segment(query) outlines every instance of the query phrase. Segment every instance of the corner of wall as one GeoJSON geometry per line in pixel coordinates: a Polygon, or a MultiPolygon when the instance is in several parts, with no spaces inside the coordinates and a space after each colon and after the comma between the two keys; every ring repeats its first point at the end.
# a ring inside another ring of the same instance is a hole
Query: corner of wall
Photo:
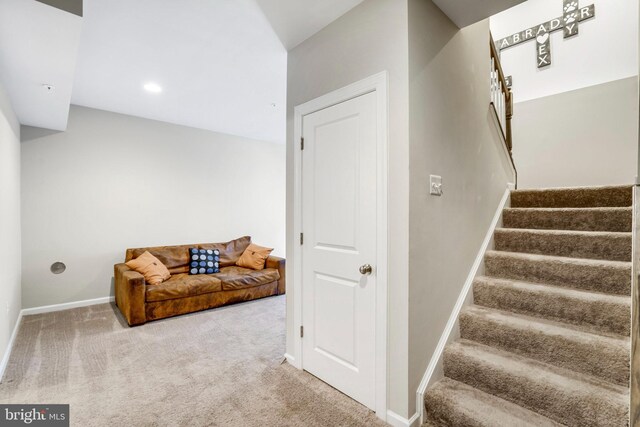
{"type": "Polygon", "coordinates": [[[0,84],[0,236],[0,269],[3,273],[3,279],[0,283],[0,316],[1,320],[0,325],[0,382],[7,365],[15,337],[20,323],[22,299],[21,292],[21,158],[20,125],[11,104],[10,99],[2,84],[0,84]]]}
{"type": "Polygon", "coordinates": [[[510,183],[514,183],[515,175],[508,153],[490,116],[489,54],[489,21],[485,20],[459,30],[434,5],[432,10],[426,2],[412,1],[410,36],[410,93],[410,257],[409,392],[413,398],[409,411],[422,411],[421,393],[441,370],[439,366],[441,352],[448,341],[455,333],[458,312],[467,301],[473,279],[482,267],[482,257],[491,240],[492,230],[496,221],[496,206],[502,205],[510,183]],[[439,197],[431,196],[429,187],[430,175],[441,175],[445,194],[439,197]]]}
{"type": "Polygon", "coordinates": [[[494,233],[502,224],[503,213],[504,209],[510,206],[510,196],[513,187],[513,183],[509,183],[495,212],[493,219],[463,286],[433,355],[416,392],[416,404],[417,412],[420,416],[420,425],[424,424],[424,397],[428,388],[444,376],[443,365],[443,355],[445,346],[459,338],[459,314],[464,307],[473,304],[473,281],[484,273],[484,258],[487,251],[494,249],[494,233]]]}
{"type": "MultiPolygon", "coordinates": [[[[388,342],[387,409],[403,417],[407,416],[414,397],[408,391],[408,321],[409,181],[409,106],[408,11],[407,0],[369,0],[360,4],[290,51],[288,57],[287,115],[288,119],[287,164],[287,208],[288,222],[287,229],[288,257],[292,257],[295,238],[293,227],[293,187],[294,107],[386,70],[389,77],[389,152],[388,180],[389,198],[388,227],[389,269],[392,273],[389,285],[388,342]]],[[[295,329],[292,319],[295,307],[291,295],[287,299],[287,352],[293,357],[295,329]]]]}

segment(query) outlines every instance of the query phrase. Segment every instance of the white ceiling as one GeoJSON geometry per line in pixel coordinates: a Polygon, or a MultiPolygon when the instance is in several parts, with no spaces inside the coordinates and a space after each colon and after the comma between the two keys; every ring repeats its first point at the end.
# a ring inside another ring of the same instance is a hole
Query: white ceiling
{"type": "Polygon", "coordinates": [[[285,141],[286,52],[255,0],[135,0],[85,0],[84,19],[72,100],[74,104],[263,140],[281,142],[285,141]],[[147,93],[142,87],[146,82],[155,82],[164,89],[160,94],[147,93]]]}
{"type": "MultiPolygon", "coordinates": [[[[21,124],[59,130],[66,129],[70,103],[199,128],[269,141],[284,142],[286,123],[286,87],[287,49],[291,49],[360,3],[360,0],[84,0],[84,18],[79,17],[33,0],[0,0],[0,80],[6,88],[21,124]],[[149,94],[142,87],[152,81],[164,88],[161,94],[149,94]],[[54,85],[56,89],[50,94],[41,86],[46,83],[54,85]]],[[[434,0],[459,25],[483,18],[524,0],[434,0]]]]}
{"type": "Polygon", "coordinates": [[[82,18],[33,0],[0,0],[0,79],[10,97],[13,108],[19,120],[23,124],[58,130],[66,129],[78,48],[82,24],[82,18]],[[51,84],[56,87],[49,93],[42,84],[51,84]]]}
{"type": "Polygon", "coordinates": [[[362,2],[364,0],[256,0],[287,50],[290,50],[362,2]]]}
{"type": "Polygon", "coordinates": [[[523,2],[527,0],[432,0],[459,28],[463,28],[474,23],[478,22],[523,2]]]}

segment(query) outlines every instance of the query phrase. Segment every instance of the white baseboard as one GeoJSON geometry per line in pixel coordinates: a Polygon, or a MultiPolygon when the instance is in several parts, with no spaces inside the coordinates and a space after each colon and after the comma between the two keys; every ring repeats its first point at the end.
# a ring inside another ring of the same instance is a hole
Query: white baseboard
{"type": "Polygon", "coordinates": [[[420,419],[420,414],[421,413],[417,412],[409,419],[403,417],[388,409],[387,414],[387,418],[386,422],[390,425],[394,427],[418,427],[420,419]]]}
{"type": "Polygon", "coordinates": [[[18,315],[15,325],[6,348],[5,353],[0,363],[0,383],[2,382],[7,365],[12,351],[15,339],[22,321],[23,314],[22,309],[18,315]]]}
{"type": "Polygon", "coordinates": [[[433,355],[418,388],[416,395],[416,407],[419,415],[420,425],[424,423],[424,396],[428,387],[430,386],[437,368],[441,365],[444,349],[454,336],[453,334],[458,324],[458,318],[462,308],[468,304],[474,280],[482,270],[485,253],[493,247],[493,238],[495,231],[502,223],[502,213],[509,203],[511,191],[511,185],[509,185],[501,200],[482,244],[460,294],[453,309],[433,355]]]}
{"type": "Polygon", "coordinates": [[[116,299],[113,297],[100,297],[102,298],[65,303],[24,309],[21,311],[22,315],[29,315],[46,313],[51,312],[60,311],[69,309],[82,307],[99,304],[109,303],[114,301],[116,299]]]}
{"type": "Polygon", "coordinates": [[[295,357],[288,353],[285,353],[284,356],[289,364],[298,369],[302,369],[297,363],[295,357]]]}
{"type": "Polygon", "coordinates": [[[109,303],[116,299],[113,297],[104,297],[100,298],[53,305],[22,309],[19,313],[15,326],[7,346],[7,348],[0,364],[0,383],[1,383],[12,351],[15,339],[24,316],[59,311],[98,304],[109,303]]]}

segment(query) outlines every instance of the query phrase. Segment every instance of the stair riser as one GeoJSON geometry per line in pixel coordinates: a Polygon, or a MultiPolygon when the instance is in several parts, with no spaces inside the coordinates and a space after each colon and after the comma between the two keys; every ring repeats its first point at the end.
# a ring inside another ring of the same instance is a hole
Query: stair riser
{"type": "Polygon", "coordinates": [[[426,423],[422,426],[439,426],[446,427],[455,426],[476,427],[499,426],[538,427],[562,427],[556,422],[514,404],[490,395],[464,384],[446,378],[441,380],[426,392],[424,402],[426,423]]]}
{"type": "Polygon", "coordinates": [[[473,288],[474,296],[474,303],[477,305],[539,317],[593,329],[601,332],[619,334],[625,336],[630,336],[630,305],[598,301],[592,301],[581,299],[573,299],[543,292],[533,292],[525,289],[510,287],[503,287],[476,281],[473,288]]]}
{"type": "Polygon", "coordinates": [[[579,258],[631,262],[632,240],[631,235],[606,235],[554,234],[548,234],[524,231],[504,230],[495,230],[495,249],[501,251],[538,254],[545,255],[579,258]]]}
{"type": "Polygon", "coordinates": [[[630,232],[632,227],[632,213],[631,209],[620,209],[603,211],[577,210],[560,211],[532,210],[521,210],[505,209],[503,213],[503,227],[508,228],[531,229],[564,230],[587,231],[630,232]]]}
{"type": "Polygon", "coordinates": [[[511,192],[511,205],[514,207],[606,207],[631,206],[633,197],[632,187],[608,187],[606,188],[581,188],[575,189],[539,190],[523,190],[511,192]]]}
{"type": "Polygon", "coordinates": [[[590,341],[569,335],[555,335],[536,328],[499,322],[469,313],[463,313],[460,317],[461,338],[470,340],[557,366],[598,377],[610,382],[625,386],[629,380],[629,361],[630,348],[618,342],[590,341]]]}
{"type": "Polygon", "coordinates": [[[580,264],[572,264],[564,261],[560,258],[556,260],[540,260],[510,257],[487,256],[485,260],[486,275],[501,278],[575,288],[617,295],[630,295],[631,270],[630,266],[620,267],[580,264]]]}
{"type": "Polygon", "coordinates": [[[421,427],[448,427],[458,425],[469,427],[483,427],[483,423],[481,421],[468,416],[451,413],[449,408],[442,408],[442,402],[437,398],[440,396],[435,396],[428,393],[425,397],[425,411],[427,422],[421,427]]]}
{"type": "Polygon", "coordinates": [[[543,376],[529,376],[520,372],[511,372],[492,362],[457,352],[451,346],[445,350],[444,361],[445,376],[468,384],[481,390],[510,401],[571,427],[614,427],[625,426],[628,415],[625,399],[607,400],[606,396],[583,389],[562,387],[554,381],[549,381],[543,376]]]}

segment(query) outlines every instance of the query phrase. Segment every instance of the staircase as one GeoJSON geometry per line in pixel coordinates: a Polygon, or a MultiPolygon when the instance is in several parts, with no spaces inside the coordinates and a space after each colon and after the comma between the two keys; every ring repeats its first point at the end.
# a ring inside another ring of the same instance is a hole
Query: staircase
{"type": "Polygon", "coordinates": [[[629,425],[630,331],[632,235],[632,187],[603,187],[593,188],[514,191],[511,196],[511,207],[503,211],[503,227],[494,234],[495,250],[487,252],[485,258],[485,276],[476,278],[473,290],[474,304],[463,309],[459,317],[461,339],[447,346],[444,352],[444,378],[432,386],[425,395],[425,419],[428,426],[623,426],[629,425]]]}

